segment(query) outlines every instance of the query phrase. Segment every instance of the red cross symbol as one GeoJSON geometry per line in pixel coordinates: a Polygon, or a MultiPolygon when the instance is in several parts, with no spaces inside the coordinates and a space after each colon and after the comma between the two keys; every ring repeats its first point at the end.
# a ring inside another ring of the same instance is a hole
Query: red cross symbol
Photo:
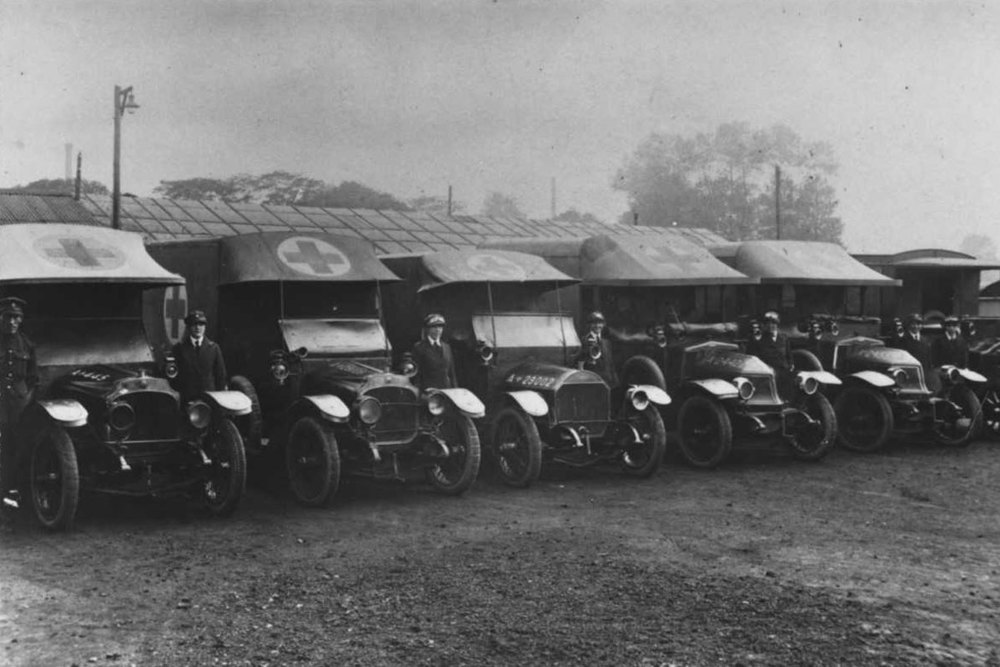
{"type": "Polygon", "coordinates": [[[92,269],[111,268],[121,263],[121,258],[113,248],[100,245],[95,242],[73,237],[65,238],[50,238],[42,244],[41,249],[46,258],[61,266],[68,267],[92,269]]]}
{"type": "Polygon", "coordinates": [[[307,237],[296,237],[283,240],[276,253],[284,263],[297,272],[315,275],[335,277],[347,273],[350,269],[350,263],[344,253],[332,245],[321,240],[307,237]]]}
{"type": "Polygon", "coordinates": [[[181,326],[183,320],[187,313],[187,302],[186,287],[182,285],[178,285],[167,288],[164,299],[164,319],[167,335],[171,342],[176,342],[180,339],[182,331],[181,326]]]}

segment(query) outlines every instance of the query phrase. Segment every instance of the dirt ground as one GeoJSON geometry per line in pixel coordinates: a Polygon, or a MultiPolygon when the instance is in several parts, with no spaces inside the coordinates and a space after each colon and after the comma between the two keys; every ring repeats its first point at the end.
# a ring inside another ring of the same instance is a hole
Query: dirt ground
{"type": "Polygon", "coordinates": [[[351,482],[329,510],[306,510],[274,494],[252,489],[234,518],[215,521],[182,504],[84,499],[75,531],[50,535],[20,521],[0,532],[0,663],[14,665],[486,665],[492,664],[721,665],[1000,665],[1000,445],[979,441],[964,450],[900,443],[880,455],[861,456],[837,450],[819,464],[798,463],[777,449],[744,455],[720,470],[702,473],[672,462],[649,481],[633,481],[614,471],[554,471],[529,490],[509,489],[483,478],[464,498],[441,497],[425,486],[351,482]]]}

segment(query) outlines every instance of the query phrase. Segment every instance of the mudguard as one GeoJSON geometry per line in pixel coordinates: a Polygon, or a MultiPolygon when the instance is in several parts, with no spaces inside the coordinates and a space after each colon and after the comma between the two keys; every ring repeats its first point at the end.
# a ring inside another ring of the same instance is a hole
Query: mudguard
{"type": "Polygon", "coordinates": [[[667,405],[671,403],[671,399],[667,392],[654,385],[643,384],[639,385],[631,385],[627,391],[627,396],[630,400],[632,396],[636,391],[643,391],[646,395],[651,403],[658,405],[667,405]]]}
{"type": "Polygon", "coordinates": [[[56,400],[48,400],[38,401],[37,403],[53,420],[66,427],[78,427],[86,424],[88,417],[88,412],[80,403],[75,400],[69,399],[58,399],[56,400]]]}
{"type": "Polygon", "coordinates": [[[987,381],[986,377],[970,369],[952,366],[944,366],[939,370],[944,371],[952,369],[963,379],[969,382],[982,383],[987,381]]]}
{"type": "Polygon", "coordinates": [[[737,398],[739,395],[738,391],[734,384],[725,380],[718,378],[706,378],[708,379],[690,380],[684,384],[694,386],[718,399],[726,399],[737,398]]]}
{"type": "Polygon", "coordinates": [[[548,406],[544,399],[539,393],[529,390],[518,390],[506,392],[518,405],[524,411],[531,416],[536,417],[540,417],[548,414],[548,406]]]}
{"type": "Polygon", "coordinates": [[[433,394],[442,394],[461,412],[472,418],[481,418],[485,416],[485,406],[473,392],[463,388],[449,388],[445,389],[436,389],[431,392],[433,394]]]}
{"type": "Polygon", "coordinates": [[[842,381],[832,373],[825,371],[799,371],[797,375],[804,377],[811,377],[817,380],[820,384],[835,385],[841,385],[842,381]]]}
{"type": "Polygon", "coordinates": [[[218,409],[227,416],[241,416],[250,414],[252,408],[252,404],[250,398],[241,392],[232,390],[204,392],[203,395],[212,406],[218,409]]]}
{"type": "Polygon", "coordinates": [[[322,418],[328,421],[340,423],[347,421],[350,415],[350,410],[346,404],[338,397],[334,395],[325,394],[321,395],[304,396],[303,400],[311,404],[319,413],[322,418]]]}
{"type": "Polygon", "coordinates": [[[895,381],[890,377],[882,373],[875,371],[866,370],[854,373],[849,377],[856,378],[861,381],[878,388],[887,388],[895,385],[895,381]]]}

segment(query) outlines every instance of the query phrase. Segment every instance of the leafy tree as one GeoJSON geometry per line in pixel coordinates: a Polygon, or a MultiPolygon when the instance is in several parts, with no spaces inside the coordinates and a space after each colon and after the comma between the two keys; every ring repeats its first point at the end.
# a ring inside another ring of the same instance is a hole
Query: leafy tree
{"type": "Polygon", "coordinates": [[[514,197],[494,191],[488,194],[484,201],[481,215],[493,217],[526,219],[527,217],[520,208],[520,204],[514,197]]]}
{"type": "Polygon", "coordinates": [[[990,236],[981,234],[969,234],[964,237],[959,246],[959,251],[973,256],[979,259],[988,260],[998,260],[998,249],[996,243],[990,236]]]}
{"type": "Polygon", "coordinates": [[[574,208],[571,208],[558,214],[553,220],[576,223],[600,223],[603,222],[590,212],[581,213],[574,208]]]}
{"type": "MultiPolygon", "coordinates": [[[[32,194],[75,194],[75,180],[59,179],[40,179],[24,185],[19,185],[5,190],[8,192],[32,194]]],[[[81,179],[81,194],[110,195],[109,189],[100,182],[85,179],[81,179]]]]}
{"type": "Polygon", "coordinates": [[[339,208],[352,208],[410,210],[408,205],[389,194],[375,190],[357,182],[345,181],[336,186],[307,176],[283,171],[275,171],[261,175],[241,174],[224,179],[196,178],[173,181],[163,181],[152,191],[155,196],[179,199],[211,200],[272,205],[291,205],[339,208]]]}
{"type": "Polygon", "coordinates": [[[705,227],[733,240],[773,238],[775,233],[774,164],[781,167],[781,201],[782,237],[840,242],[843,224],[836,214],[835,191],[826,179],[836,172],[837,166],[830,146],[824,143],[807,143],[786,126],[779,126],[757,131],[744,122],[719,125],[713,134],[700,133],[694,136],[654,134],[643,141],[618,172],[613,187],[627,193],[631,210],[622,215],[622,222],[631,223],[634,214],[638,212],[640,224],[705,227]]]}
{"type": "MultiPolygon", "coordinates": [[[[410,200],[406,203],[413,209],[435,215],[448,216],[448,203],[447,198],[436,196],[422,196],[410,200]]],[[[466,205],[462,202],[453,200],[451,207],[451,214],[456,215],[464,213],[466,209],[466,205]]]]}

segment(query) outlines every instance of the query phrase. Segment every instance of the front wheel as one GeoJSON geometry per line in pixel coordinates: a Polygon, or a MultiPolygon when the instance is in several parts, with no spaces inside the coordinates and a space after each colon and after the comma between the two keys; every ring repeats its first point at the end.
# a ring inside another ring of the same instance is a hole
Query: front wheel
{"type": "Polygon", "coordinates": [[[995,440],[1000,440],[1000,389],[992,386],[985,391],[981,400],[982,413],[983,417],[983,432],[986,437],[995,440]]]}
{"type": "Polygon", "coordinates": [[[236,426],[231,419],[226,418],[221,420],[206,448],[206,453],[211,461],[208,479],[205,483],[203,491],[206,505],[210,513],[215,516],[229,516],[235,511],[244,493],[246,485],[246,455],[242,438],[236,426]]]}
{"type": "Polygon", "coordinates": [[[33,448],[28,468],[28,488],[35,517],[43,527],[53,530],[63,530],[71,528],[77,511],[79,499],[79,477],[76,453],[68,433],[61,426],[51,425],[44,429],[33,448]]]}
{"type": "Polygon", "coordinates": [[[693,395],[683,402],[678,417],[678,442],[682,455],[690,465],[700,468],[714,468],[723,462],[732,451],[732,424],[728,413],[717,401],[701,395],[693,395]]]}
{"type": "Polygon", "coordinates": [[[666,430],[661,416],[655,405],[650,405],[643,410],[634,414],[628,421],[640,438],[636,442],[633,436],[627,444],[623,447],[619,461],[621,469],[628,475],[640,478],[647,478],[654,474],[662,464],[666,448],[666,430]]]}
{"type": "Polygon", "coordinates": [[[834,407],[839,427],[837,437],[839,444],[849,450],[864,453],[871,453],[881,449],[891,436],[894,426],[892,409],[886,397],[876,390],[866,386],[848,386],[842,390],[835,400],[834,407]]]}
{"type": "Polygon", "coordinates": [[[947,415],[943,423],[935,423],[934,432],[934,438],[940,444],[959,447],[968,445],[981,428],[983,419],[983,408],[978,398],[970,387],[964,384],[955,384],[948,388],[944,393],[943,397],[959,408],[960,412],[955,412],[953,408],[949,407],[947,415]]]}
{"type": "Polygon", "coordinates": [[[434,464],[426,469],[426,479],[439,492],[449,495],[458,495],[469,489],[477,478],[481,459],[481,450],[479,437],[474,424],[468,416],[450,411],[444,417],[438,433],[448,450],[448,456],[443,460],[434,464]]]}
{"type": "Polygon", "coordinates": [[[317,507],[326,506],[334,496],[339,486],[341,474],[341,464],[338,445],[332,429],[314,417],[302,417],[293,424],[285,448],[285,456],[290,488],[296,501],[306,506],[317,507]]]}
{"type": "Polygon", "coordinates": [[[519,408],[508,407],[501,410],[495,417],[490,443],[492,457],[501,478],[506,484],[516,487],[526,487],[539,478],[542,462],[542,445],[537,426],[532,418],[519,408]]]}
{"type": "Polygon", "coordinates": [[[816,393],[805,398],[801,409],[816,422],[800,432],[789,438],[789,443],[794,451],[797,458],[809,461],[816,461],[824,457],[835,443],[837,435],[837,419],[833,408],[826,396],[816,393]]]}

